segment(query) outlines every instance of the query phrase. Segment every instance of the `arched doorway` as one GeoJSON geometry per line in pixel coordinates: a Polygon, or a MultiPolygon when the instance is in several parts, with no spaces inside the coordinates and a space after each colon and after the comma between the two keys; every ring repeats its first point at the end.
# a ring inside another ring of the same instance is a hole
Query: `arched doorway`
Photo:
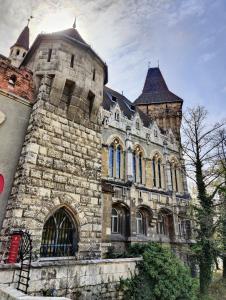
{"type": "Polygon", "coordinates": [[[53,257],[68,256],[72,256],[76,253],[78,245],[78,231],[77,224],[73,220],[71,216],[65,208],[61,207],[52,215],[48,219],[45,223],[43,229],[41,245],[40,252],[40,257],[53,257]]]}

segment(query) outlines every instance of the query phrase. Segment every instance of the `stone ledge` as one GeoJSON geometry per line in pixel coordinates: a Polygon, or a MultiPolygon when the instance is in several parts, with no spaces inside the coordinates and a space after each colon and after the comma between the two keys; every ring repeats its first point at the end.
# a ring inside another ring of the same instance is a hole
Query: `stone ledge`
{"type": "Polygon", "coordinates": [[[29,296],[11,287],[5,286],[0,286],[0,299],[3,300],[46,300],[50,299],[63,300],[70,300],[69,298],[61,297],[51,297],[33,296],[29,296]]]}

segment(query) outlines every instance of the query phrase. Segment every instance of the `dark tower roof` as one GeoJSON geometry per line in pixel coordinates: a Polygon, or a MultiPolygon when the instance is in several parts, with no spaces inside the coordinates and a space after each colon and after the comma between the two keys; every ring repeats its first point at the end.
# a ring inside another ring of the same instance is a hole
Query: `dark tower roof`
{"type": "Polygon", "coordinates": [[[171,92],[168,88],[165,81],[159,68],[149,68],[146,78],[142,93],[135,101],[134,103],[135,105],[144,104],[149,105],[147,104],[158,103],[179,102],[183,102],[183,100],[171,92]]]}
{"type": "Polygon", "coordinates": [[[25,27],[19,36],[16,42],[11,48],[15,46],[21,47],[25,49],[25,50],[29,50],[29,28],[30,27],[26,26],[25,27]]]}

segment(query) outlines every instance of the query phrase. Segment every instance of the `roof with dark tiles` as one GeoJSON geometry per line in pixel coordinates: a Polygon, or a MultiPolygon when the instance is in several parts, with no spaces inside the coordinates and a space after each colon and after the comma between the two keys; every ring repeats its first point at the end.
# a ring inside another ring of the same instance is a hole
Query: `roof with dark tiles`
{"type": "Polygon", "coordinates": [[[126,117],[131,120],[133,116],[137,113],[138,113],[145,127],[150,127],[148,126],[152,123],[152,119],[149,116],[145,114],[138,108],[134,106],[132,102],[128,100],[125,96],[115,91],[110,88],[105,86],[104,88],[103,101],[102,105],[104,109],[110,111],[111,107],[113,107],[117,102],[121,110],[126,117]]]}
{"type": "Polygon", "coordinates": [[[30,27],[26,26],[25,27],[19,36],[16,42],[11,48],[15,46],[21,47],[25,49],[26,50],[30,49],[29,48],[29,28],[30,27]]]}
{"type": "Polygon", "coordinates": [[[139,105],[143,104],[146,105],[154,103],[158,104],[162,103],[179,102],[183,103],[183,100],[169,90],[165,81],[159,68],[149,68],[146,78],[142,93],[134,102],[134,105],[139,105]]]}

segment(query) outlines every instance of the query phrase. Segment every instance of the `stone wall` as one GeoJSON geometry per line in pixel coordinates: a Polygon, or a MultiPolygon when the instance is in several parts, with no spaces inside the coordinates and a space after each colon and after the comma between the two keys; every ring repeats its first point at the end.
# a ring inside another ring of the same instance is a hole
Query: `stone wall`
{"type": "MultiPolygon", "coordinates": [[[[120,279],[130,278],[135,271],[137,262],[141,260],[140,258],[127,258],[125,259],[110,259],[86,261],[79,261],[63,259],[56,261],[45,261],[33,262],[30,276],[31,278],[28,293],[34,295],[40,295],[40,291],[42,290],[46,292],[53,291],[55,296],[65,296],[71,299],[81,300],[120,299],[122,295],[118,288],[119,288],[120,279]]],[[[18,271],[18,265],[0,265],[0,284],[10,285],[16,287],[18,271]]]]}
{"type": "Polygon", "coordinates": [[[43,77],[37,100],[33,107],[20,159],[15,177],[11,195],[7,208],[6,217],[3,224],[2,237],[7,236],[10,230],[23,228],[28,229],[31,234],[35,253],[39,254],[43,227],[45,222],[58,208],[63,207],[67,210],[77,227],[79,239],[77,257],[84,258],[100,256],[101,228],[101,190],[100,186],[101,166],[101,137],[100,128],[97,123],[88,122],[86,127],[67,118],[67,111],[60,108],[49,103],[49,95],[51,87],[51,79],[43,77]]]}

